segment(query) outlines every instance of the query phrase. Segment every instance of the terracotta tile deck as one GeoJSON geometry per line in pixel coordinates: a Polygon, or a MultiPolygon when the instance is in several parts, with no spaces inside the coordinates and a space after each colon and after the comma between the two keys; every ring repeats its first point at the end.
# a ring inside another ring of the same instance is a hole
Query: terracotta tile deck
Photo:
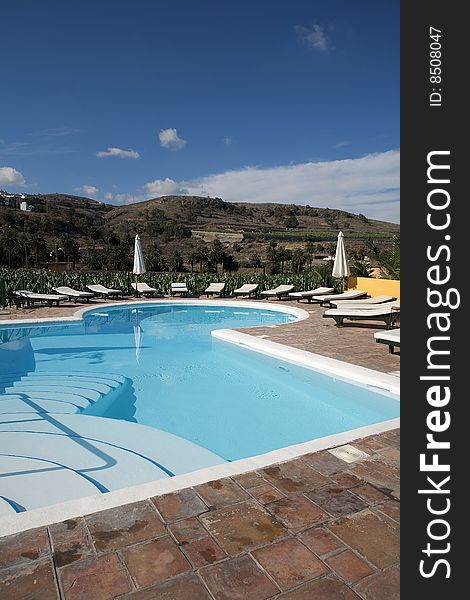
{"type": "MultiPolygon", "coordinates": [[[[253,474],[224,479],[212,486],[209,497],[200,495],[207,488],[200,486],[173,493],[0,539],[0,597],[4,600],[31,598],[104,600],[110,598],[188,600],[196,599],[235,600],[295,599],[399,599],[399,505],[390,488],[374,481],[374,467],[380,464],[382,476],[394,479],[399,457],[394,453],[388,464],[383,462],[383,451],[397,448],[388,445],[391,439],[396,444],[398,434],[396,430],[368,438],[364,441],[374,448],[362,462],[340,464],[338,471],[324,476],[302,459],[295,460],[295,486],[287,490],[283,479],[273,480],[264,469],[253,474]],[[275,500],[258,493],[259,487],[267,487],[275,500]]],[[[281,465],[287,474],[288,462],[281,465]]]]}
{"type": "MultiPolygon", "coordinates": [[[[18,534],[0,538],[0,599],[9,600],[32,598],[39,600],[105,600],[115,598],[138,600],[340,600],[399,600],[399,429],[351,442],[352,446],[366,453],[360,460],[348,463],[325,450],[257,471],[232,477],[18,534]]],[[[276,328],[260,328],[250,331],[256,335],[267,335],[269,339],[385,372],[399,371],[400,355],[389,355],[386,347],[374,343],[373,334],[380,327],[349,326],[337,329],[332,321],[320,318],[323,310],[316,306],[301,305],[312,314],[308,320],[276,328]]],[[[62,308],[0,311],[0,318],[32,318],[72,314],[77,306],[62,308]]]]}

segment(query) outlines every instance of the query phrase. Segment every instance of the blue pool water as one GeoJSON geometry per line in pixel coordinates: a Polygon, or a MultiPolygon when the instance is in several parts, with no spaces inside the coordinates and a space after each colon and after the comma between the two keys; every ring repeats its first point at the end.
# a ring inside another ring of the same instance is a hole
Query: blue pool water
{"type": "Polygon", "coordinates": [[[149,425],[189,440],[228,460],[235,460],[294,444],[390,419],[399,416],[399,402],[394,396],[365,388],[213,339],[210,332],[216,329],[276,325],[296,320],[291,314],[264,309],[210,305],[186,305],[178,303],[107,308],[88,312],[83,321],[0,329],[0,393],[13,393],[21,377],[23,389],[38,389],[37,393],[50,401],[42,404],[44,412],[65,410],[60,374],[79,374],[85,382],[83,389],[72,388],[67,410],[149,425]],[[110,392],[86,391],[86,375],[91,377],[123,376],[124,384],[110,392]]]}

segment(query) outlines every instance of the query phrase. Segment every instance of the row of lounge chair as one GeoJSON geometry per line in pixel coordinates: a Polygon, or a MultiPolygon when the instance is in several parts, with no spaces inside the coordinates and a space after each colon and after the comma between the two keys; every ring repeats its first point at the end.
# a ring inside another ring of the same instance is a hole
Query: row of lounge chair
{"type": "MultiPolygon", "coordinates": [[[[350,290],[341,294],[334,294],[334,289],[327,287],[319,287],[313,290],[294,292],[294,285],[284,284],[272,289],[261,291],[259,295],[264,298],[276,298],[280,299],[284,297],[298,300],[307,299],[309,303],[315,302],[323,306],[327,305],[331,308],[324,313],[323,317],[333,318],[337,326],[342,326],[345,319],[356,321],[361,320],[375,320],[384,321],[388,329],[394,324],[399,313],[399,302],[390,296],[380,295],[370,298],[364,298],[368,294],[362,290],[350,290]]],[[[108,288],[100,284],[87,284],[88,291],[80,291],[67,286],[53,287],[55,294],[42,294],[31,292],[27,290],[19,290],[14,292],[15,296],[30,306],[37,302],[45,302],[50,305],[57,304],[64,300],[76,301],[83,300],[87,302],[95,295],[105,298],[118,298],[124,294],[120,289],[108,288]]],[[[258,294],[258,284],[245,284],[234,290],[235,297],[246,297],[250,298],[258,294]]],[[[158,291],[144,282],[131,284],[138,295],[153,295],[158,291]]],[[[170,292],[171,296],[188,294],[189,290],[186,283],[175,282],[171,284],[170,292]]],[[[223,295],[225,288],[225,282],[214,282],[205,291],[206,295],[223,295]]]]}

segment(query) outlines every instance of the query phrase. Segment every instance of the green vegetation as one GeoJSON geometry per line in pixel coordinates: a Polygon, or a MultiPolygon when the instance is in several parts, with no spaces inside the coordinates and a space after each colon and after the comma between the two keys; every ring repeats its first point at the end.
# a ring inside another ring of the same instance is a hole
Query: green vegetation
{"type": "MultiPolygon", "coordinates": [[[[244,232],[245,239],[262,240],[268,241],[272,240],[303,241],[307,240],[315,242],[330,241],[336,241],[338,233],[338,231],[323,231],[319,230],[315,231],[307,231],[250,231],[244,232]]],[[[393,238],[393,234],[386,232],[375,232],[371,233],[363,232],[347,232],[347,239],[363,240],[367,239],[391,241],[393,238]]]]}
{"type": "Polygon", "coordinates": [[[388,279],[400,279],[400,235],[398,234],[394,236],[393,245],[390,249],[384,250],[378,257],[382,272],[382,277],[388,279]]]}
{"type": "Polygon", "coordinates": [[[169,283],[179,272],[196,294],[211,280],[227,281],[228,291],[244,282],[258,281],[263,288],[295,278],[297,288],[321,286],[330,277],[331,265],[322,263],[322,258],[334,254],[338,230],[344,230],[353,275],[368,275],[373,266],[383,266],[385,278],[399,278],[400,266],[398,225],[374,220],[340,210],[278,204],[229,203],[217,198],[169,196],[124,206],[112,206],[90,199],[60,194],[27,196],[27,202],[33,206],[32,212],[23,212],[0,195],[0,270],[0,295],[3,303],[12,290],[22,288],[46,292],[54,285],[66,284],[83,289],[85,284],[93,281],[130,291],[134,238],[137,233],[141,236],[148,273],[144,279],[163,293],[168,291],[169,283]],[[200,236],[192,236],[193,231],[212,233],[205,242],[200,236]],[[55,273],[61,267],[56,263],[68,263],[66,273],[55,273]],[[216,235],[225,232],[233,235],[220,239],[216,235]]]}
{"type": "MultiPolygon", "coordinates": [[[[311,289],[320,286],[334,286],[336,282],[331,275],[331,266],[322,266],[297,275],[287,273],[274,275],[258,274],[241,274],[219,273],[216,278],[212,273],[164,273],[148,272],[138,279],[146,282],[161,294],[169,294],[171,282],[185,282],[192,294],[201,295],[211,282],[215,280],[226,283],[226,292],[229,296],[237,288],[246,283],[258,283],[261,290],[270,289],[284,283],[292,283],[298,290],[311,289]]],[[[3,306],[7,306],[13,290],[24,289],[32,290],[42,293],[50,293],[53,287],[66,285],[78,289],[86,289],[86,285],[90,283],[100,283],[108,287],[117,288],[130,295],[134,294],[131,285],[135,278],[130,271],[70,272],[57,273],[43,270],[33,270],[27,271],[3,269],[0,273],[0,302],[3,306]]]]}

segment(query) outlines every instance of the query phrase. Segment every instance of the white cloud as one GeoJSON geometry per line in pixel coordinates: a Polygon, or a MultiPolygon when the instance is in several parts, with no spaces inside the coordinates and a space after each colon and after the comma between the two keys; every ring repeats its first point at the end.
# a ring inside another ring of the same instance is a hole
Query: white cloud
{"type": "Polygon", "coordinates": [[[339,141],[335,143],[333,147],[337,149],[350,145],[351,145],[352,142],[348,140],[339,140],[339,141]]]}
{"type": "Polygon", "coordinates": [[[189,181],[178,182],[171,179],[155,180],[142,187],[150,197],[171,194],[206,195],[221,197],[226,201],[264,203],[292,203],[327,208],[335,208],[358,214],[362,213],[371,218],[399,222],[399,172],[400,154],[398,149],[386,152],[367,155],[362,158],[320,162],[312,162],[266,168],[252,167],[215,174],[189,181]]]}
{"type": "Polygon", "coordinates": [[[223,138],[223,143],[228,146],[230,146],[232,143],[232,138],[228,136],[227,136],[223,138]]]}
{"type": "Polygon", "coordinates": [[[148,196],[149,197],[156,197],[166,195],[173,195],[188,194],[187,190],[179,183],[170,178],[166,178],[164,179],[156,179],[144,185],[143,189],[148,196]]]}
{"type": "Polygon", "coordinates": [[[295,26],[294,28],[300,40],[309,47],[321,52],[326,52],[332,48],[329,38],[325,31],[325,28],[320,25],[315,23],[311,29],[301,26],[295,26]]]}
{"type": "Polygon", "coordinates": [[[82,186],[74,188],[74,190],[80,192],[84,194],[88,197],[94,198],[97,194],[99,192],[99,188],[96,187],[92,185],[82,185],[82,186]]]}
{"type": "Polygon", "coordinates": [[[48,128],[43,130],[31,132],[32,133],[27,134],[32,137],[61,137],[79,133],[80,131],[79,129],[68,127],[56,127],[54,128],[48,128]]]}
{"type": "Polygon", "coordinates": [[[132,149],[126,150],[115,147],[108,147],[106,151],[100,151],[96,153],[96,156],[100,158],[110,157],[114,156],[118,157],[122,159],[128,158],[132,159],[136,159],[140,158],[140,154],[136,151],[132,149]]]}
{"type": "Polygon", "coordinates": [[[21,172],[12,167],[0,167],[0,184],[8,185],[25,186],[26,182],[24,177],[21,172]]]}
{"type": "Polygon", "coordinates": [[[153,197],[140,193],[135,194],[131,193],[118,193],[113,196],[113,203],[119,205],[124,205],[137,203],[145,201],[153,197]]]}
{"type": "Polygon", "coordinates": [[[179,137],[176,129],[172,128],[167,128],[169,129],[160,130],[159,134],[158,134],[161,146],[167,148],[174,150],[178,150],[183,148],[186,145],[187,141],[179,137]]]}

